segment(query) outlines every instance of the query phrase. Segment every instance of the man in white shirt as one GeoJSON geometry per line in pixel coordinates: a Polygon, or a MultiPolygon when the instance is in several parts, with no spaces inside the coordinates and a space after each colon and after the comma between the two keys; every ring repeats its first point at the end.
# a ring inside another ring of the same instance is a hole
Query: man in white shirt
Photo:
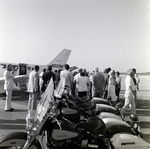
{"type": "Polygon", "coordinates": [[[29,78],[29,82],[28,86],[29,98],[28,108],[29,112],[31,110],[36,110],[37,99],[37,95],[39,87],[39,76],[38,72],[39,70],[39,66],[36,65],[34,68],[34,69],[31,73],[30,71],[29,78]]]}
{"type": "Polygon", "coordinates": [[[131,110],[131,114],[136,114],[135,104],[134,97],[135,99],[133,92],[134,86],[133,77],[134,73],[132,69],[131,69],[129,70],[128,70],[127,74],[128,74],[125,80],[125,88],[126,86],[125,95],[125,103],[121,111],[121,114],[123,117],[125,112],[130,106],[131,110]]]}
{"type": "Polygon", "coordinates": [[[76,80],[76,84],[78,85],[77,92],[77,96],[75,97],[82,97],[87,96],[87,98],[89,94],[90,82],[89,78],[86,76],[85,72],[81,72],[80,75],[76,80]]]}
{"type": "Polygon", "coordinates": [[[80,74],[83,70],[84,69],[80,68],[78,69],[78,73],[75,75],[73,80],[75,88],[74,89],[74,94],[76,98],[77,96],[78,86],[77,81],[80,76],[80,74]]]}
{"type": "Polygon", "coordinates": [[[42,90],[40,89],[42,89],[43,81],[43,77],[42,79],[44,72],[45,74],[46,69],[45,67],[41,73],[40,72],[39,79],[39,85],[41,94],[42,94],[42,90]]]}
{"type": "Polygon", "coordinates": [[[139,84],[140,80],[137,73],[136,74],[136,69],[134,68],[132,69],[134,73],[133,78],[134,86],[133,93],[135,97],[134,101],[135,99],[135,105],[137,105],[137,90],[139,90],[139,84]]]}
{"type": "Polygon", "coordinates": [[[9,64],[6,66],[6,70],[4,72],[4,78],[5,82],[4,85],[4,89],[6,92],[6,97],[5,106],[5,110],[6,112],[10,112],[14,110],[15,109],[11,108],[11,101],[12,95],[12,91],[14,87],[14,81],[13,80],[16,74],[16,70],[14,70],[16,69],[12,70],[12,66],[13,65],[9,64]]]}
{"type": "Polygon", "coordinates": [[[69,69],[71,67],[67,64],[66,63],[64,67],[65,69],[64,70],[60,72],[60,80],[59,84],[57,88],[57,91],[56,91],[59,96],[60,96],[60,98],[66,89],[69,93],[69,95],[72,95],[73,83],[73,76],[69,69]]]}

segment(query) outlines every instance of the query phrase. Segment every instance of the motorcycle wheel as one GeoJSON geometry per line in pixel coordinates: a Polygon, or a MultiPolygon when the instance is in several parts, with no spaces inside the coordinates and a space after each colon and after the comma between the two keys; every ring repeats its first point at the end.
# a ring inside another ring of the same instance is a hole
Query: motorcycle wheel
{"type": "MultiPolygon", "coordinates": [[[[10,145],[5,148],[6,149],[22,149],[22,148],[24,145],[26,141],[27,140],[21,139],[15,140],[15,142],[17,143],[11,146],[10,145]],[[17,142],[18,140],[18,144],[17,142]],[[22,143],[21,144],[21,142],[22,142],[22,143]]],[[[35,141],[28,149],[41,149],[41,148],[38,142],[35,141]]],[[[10,139],[9,141],[11,141],[10,139]]]]}

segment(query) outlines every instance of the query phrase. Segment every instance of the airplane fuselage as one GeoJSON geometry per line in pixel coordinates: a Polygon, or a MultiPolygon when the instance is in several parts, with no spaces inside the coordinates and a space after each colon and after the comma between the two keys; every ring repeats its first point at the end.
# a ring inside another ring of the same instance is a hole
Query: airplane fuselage
{"type": "MultiPolygon", "coordinates": [[[[31,64],[33,65],[29,64],[22,63],[16,64],[15,64],[11,63],[13,67],[14,69],[14,67],[17,68],[16,76],[23,75],[29,75],[29,73],[33,70],[35,65],[31,64]]],[[[6,65],[10,63],[0,63],[0,77],[3,77],[3,74],[6,69],[6,65]]],[[[65,65],[55,64],[50,65],[52,66],[52,69],[53,71],[57,69],[63,69],[63,66],[65,65]]],[[[41,73],[45,67],[46,69],[47,67],[47,65],[39,65],[40,69],[39,68],[39,73],[41,73]]]]}

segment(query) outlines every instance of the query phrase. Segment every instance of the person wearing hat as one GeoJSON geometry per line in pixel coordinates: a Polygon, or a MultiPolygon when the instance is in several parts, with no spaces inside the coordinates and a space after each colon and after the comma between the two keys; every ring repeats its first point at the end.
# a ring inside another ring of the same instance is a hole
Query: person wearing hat
{"type": "Polygon", "coordinates": [[[9,64],[6,66],[6,70],[4,72],[4,81],[5,81],[4,85],[4,89],[6,92],[6,97],[5,106],[5,110],[6,112],[10,112],[14,110],[14,108],[11,108],[11,101],[12,95],[12,91],[14,87],[14,81],[13,80],[16,74],[16,70],[14,69],[13,71],[12,66],[13,65],[9,64]]]}
{"type": "Polygon", "coordinates": [[[133,77],[134,75],[134,71],[131,69],[130,68],[127,72],[127,76],[125,80],[125,88],[126,86],[125,91],[125,96],[124,94],[125,98],[125,102],[123,107],[121,111],[121,115],[124,117],[125,110],[126,111],[129,107],[131,110],[130,114],[131,113],[132,114],[136,114],[135,103],[134,98],[135,98],[133,93],[134,85],[133,77]]]}

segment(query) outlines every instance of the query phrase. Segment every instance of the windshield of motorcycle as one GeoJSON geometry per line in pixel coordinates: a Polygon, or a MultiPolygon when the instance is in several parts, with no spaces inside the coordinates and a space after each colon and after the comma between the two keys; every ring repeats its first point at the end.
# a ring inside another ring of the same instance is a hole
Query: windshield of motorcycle
{"type": "Polygon", "coordinates": [[[46,114],[50,113],[54,115],[55,115],[55,104],[56,104],[54,99],[53,96],[54,84],[53,86],[53,81],[52,78],[48,85],[40,101],[37,106],[35,117],[35,120],[33,121],[37,121],[40,122],[45,118],[46,114]]]}
{"type": "Polygon", "coordinates": [[[38,104],[35,117],[35,121],[39,120],[37,121],[41,122],[44,118],[44,116],[47,116],[45,115],[50,113],[54,115],[55,115],[55,102],[53,96],[48,95],[47,97],[46,95],[46,97],[43,101],[42,103],[38,104]]]}

